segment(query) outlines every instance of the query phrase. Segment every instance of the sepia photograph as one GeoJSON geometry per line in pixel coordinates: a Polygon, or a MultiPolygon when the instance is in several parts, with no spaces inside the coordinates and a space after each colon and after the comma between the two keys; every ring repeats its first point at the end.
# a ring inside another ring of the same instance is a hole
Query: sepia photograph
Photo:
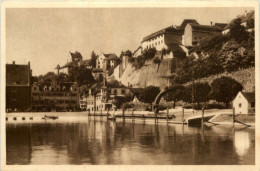
{"type": "Polygon", "coordinates": [[[106,165],[168,165],[173,166],[190,165],[237,165],[256,165],[257,136],[256,131],[256,101],[258,97],[256,93],[258,70],[258,38],[258,7],[248,1],[247,5],[209,6],[202,5],[188,6],[173,5],[153,6],[108,6],[62,6],[6,6],[2,8],[2,48],[4,52],[1,56],[1,103],[2,119],[1,124],[2,132],[1,137],[2,167],[31,165],[93,165],[97,166],[106,165]]]}

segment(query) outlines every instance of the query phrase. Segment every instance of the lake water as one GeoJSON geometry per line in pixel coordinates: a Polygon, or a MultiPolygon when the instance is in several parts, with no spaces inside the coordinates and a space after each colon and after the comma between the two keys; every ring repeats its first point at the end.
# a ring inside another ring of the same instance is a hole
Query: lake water
{"type": "Polygon", "coordinates": [[[186,125],[160,124],[156,125],[152,122],[137,121],[133,124],[130,120],[125,122],[121,121],[114,122],[98,118],[94,119],[85,117],[85,119],[79,119],[75,121],[68,119],[64,121],[47,121],[7,122],[6,126],[7,160],[7,164],[42,165],[48,164],[63,165],[71,164],[76,165],[83,164],[87,165],[92,164],[108,165],[112,164],[151,165],[158,165],[167,164],[171,165],[212,164],[255,164],[255,128],[249,128],[226,126],[205,126],[191,127],[186,125]]]}

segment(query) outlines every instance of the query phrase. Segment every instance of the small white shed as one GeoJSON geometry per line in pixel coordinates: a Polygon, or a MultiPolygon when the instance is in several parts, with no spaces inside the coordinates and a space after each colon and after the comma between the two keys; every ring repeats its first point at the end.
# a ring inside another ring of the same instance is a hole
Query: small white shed
{"type": "Polygon", "coordinates": [[[238,114],[254,114],[255,112],[255,93],[253,92],[242,92],[240,91],[237,95],[233,101],[233,106],[235,109],[235,113],[238,114]]]}

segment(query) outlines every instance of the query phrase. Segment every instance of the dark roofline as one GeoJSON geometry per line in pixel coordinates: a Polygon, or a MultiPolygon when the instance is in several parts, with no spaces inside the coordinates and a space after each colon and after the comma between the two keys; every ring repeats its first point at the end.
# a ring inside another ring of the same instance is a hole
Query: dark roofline
{"type": "Polygon", "coordinates": [[[190,24],[192,28],[192,31],[199,32],[206,32],[211,31],[218,32],[223,31],[221,29],[215,26],[204,25],[190,24]]]}
{"type": "Polygon", "coordinates": [[[253,92],[241,92],[243,96],[247,99],[248,102],[255,102],[255,93],[253,92]]]}
{"type": "Polygon", "coordinates": [[[194,24],[198,24],[199,26],[199,23],[194,19],[184,19],[180,26],[179,25],[179,29],[180,29],[184,30],[187,24],[192,24],[190,23],[194,24]]]}
{"type": "Polygon", "coordinates": [[[181,35],[182,35],[182,33],[183,31],[173,27],[174,26],[171,26],[167,27],[151,34],[143,38],[142,42],[149,40],[159,35],[166,34],[181,35]]]}

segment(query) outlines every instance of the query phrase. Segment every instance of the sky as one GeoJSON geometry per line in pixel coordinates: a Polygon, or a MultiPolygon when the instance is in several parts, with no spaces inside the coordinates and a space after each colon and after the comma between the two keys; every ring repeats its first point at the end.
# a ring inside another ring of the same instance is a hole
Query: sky
{"type": "Polygon", "coordinates": [[[45,74],[50,71],[53,72],[57,65],[63,65],[67,62],[67,58],[70,52],[80,51],[84,59],[89,59],[93,49],[97,54],[104,53],[114,53],[119,56],[121,51],[129,50],[133,51],[137,49],[144,37],[156,31],[172,25],[180,25],[184,19],[196,19],[200,24],[209,25],[211,21],[214,23],[227,23],[241,14],[244,14],[245,10],[249,11],[253,8],[224,8],[12,8],[6,9],[6,62],[11,64],[13,60],[17,64],[27,64],[29,60],[34,75],[45,74]]]}

